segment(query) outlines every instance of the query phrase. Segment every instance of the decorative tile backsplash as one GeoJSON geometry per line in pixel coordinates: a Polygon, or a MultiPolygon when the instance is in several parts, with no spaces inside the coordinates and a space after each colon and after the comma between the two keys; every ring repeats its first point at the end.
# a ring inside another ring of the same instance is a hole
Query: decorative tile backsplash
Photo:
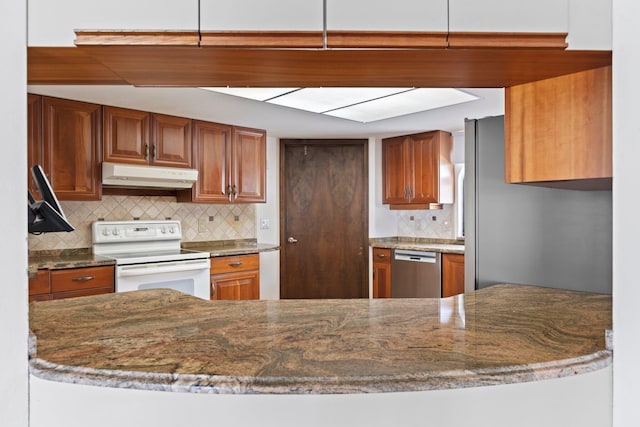
{"type": "Polygon", "coordinates": [[[398,222],[398,236],[408,237],[429,238],[455,239],[455,231],[454,220],[455,214],[454,205],[443,205],[443,210],[421,210],[399,211],[398,222]]]}
{"type": "Polygon", "coordinates": [[[92,247],[91,224],[97,220],[131,220],[135,218],[142,220],[156,220],[169,218],[181,221],[183,230],[183,241],[189,242],[223,240],[256,239],[256,209],[254,204],[225,205],[193,203],[177,203],[175,197],[167,196],[103,196],[103,200],[93,202],[61,201],[62,208],[68,220],[77,229],[69,233],[48,233],[40,235],[29,235],[29,251],[61,249],[88,248],[92,247]],[[213,221],[208,220],[213,216],[213,221]]]}

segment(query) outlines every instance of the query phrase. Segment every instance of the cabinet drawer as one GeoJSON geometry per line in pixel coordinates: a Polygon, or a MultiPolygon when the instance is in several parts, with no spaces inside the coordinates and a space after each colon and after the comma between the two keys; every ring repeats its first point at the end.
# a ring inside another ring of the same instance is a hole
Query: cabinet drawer
{"type": "Polygon", "coordinates": [[[34,295],[47,294],[51,292],[49,270],[43,269],[45,270],[39,270],[34,274],[34,278],[30,276],[29,281],[29,294],[30,296],[34,295]]]}
{"type": "Polygon", "coordinates": [[[259,270],[259,255],[257,254],[248,255],[228,256],[211,258],[211,268],[210,275],[240,271],[259,270]]]}
{"type": "Polygon", "coordinates": [[[52,292],[61,292],[85,289],[101,288],[105,287],[114,286],[114,266],[105,266],[103,267],[91,267],[71,269],[57,270],[51,271],[51,286],[52,292]]]}
{"type": "Polygon", "coordinates": [[[373,262],[376,263],[390,263],[391,259],[391,249],[383,248],[373,248],[373,262]]]}

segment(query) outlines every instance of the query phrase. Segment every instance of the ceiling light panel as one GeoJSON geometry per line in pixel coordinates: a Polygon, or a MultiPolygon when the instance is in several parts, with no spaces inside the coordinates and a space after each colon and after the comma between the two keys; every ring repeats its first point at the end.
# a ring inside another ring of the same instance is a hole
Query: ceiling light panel
{"type": "Polygon", "coordinates": [[[261,101],[265,101],[284,94],[298,90],[298,88],[261,88],[253,87],[249,88],[225,87],[202,87],[202,89],[245,98],[261,101]]]}
{"type": "Polygon", "coordinates": [[[391,95],[410,90],[409,88],[305,88],[300,90],[293,92],[271,99],[267,102],[279,105],[318,113],[322,113],[344,107],[368,101],[387,97],[391,95]]]}
{"type": "Polygon", "coordinates": [[[471,101],[478,99],[476,96],[455,89],[441,88],[422,88],[405,92],[364,103],[328,112],[325,114],[337,117],[366,123],[418,112],[425,111],[471,101]]]}

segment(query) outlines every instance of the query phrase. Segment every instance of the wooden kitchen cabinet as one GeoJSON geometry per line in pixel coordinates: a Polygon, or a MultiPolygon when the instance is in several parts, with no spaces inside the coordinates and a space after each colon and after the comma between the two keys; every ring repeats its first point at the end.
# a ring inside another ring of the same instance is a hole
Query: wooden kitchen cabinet
{"type": "Polygon", "coordinates": [[[252,129],[201,121],[194,121],[193,143],[194,163],[199,172],[198,180],[191,190],[178,191],[178,201],[185,201],[215,203],[253,203],[266,201],[266,133],[262,130],[252,129]]]}
{"type": "Polygon", "coordinates": [[[42,97],[42,143],[37,142],[37,107],[30,108],[29,120],[35,120],[29,124],[30,133],[29,150],[29,163],[40,160],[56,195],[61,200],[100,200],[101,194],[100,172],[99,167],[101,156],[101,105],[48,97],[42,97]],[[41,153],[36,152],[41,149],[41,153]]]}
{"type": "Polygon", "coordinates": [[[464,278],[465,274],[464,263],[464,255],[458,254],[444,253],[442,256],[442,298],[464,293],[464,278]]]}
{"type": "Polygon", "coordinates": [[[373,248],[373,298],[391,298],[391,249],[381,248],[373,248]]]}
{"type": "Polygon", "coordinates": [[[28,164],[28,190],[36,200],[43,200],[40,194],[31,173],[31,168],[36,165],[42,165],[44,152],[42,134],[42,96],[32,94],[28,94],[27,101],[27,121],[28,125],[27,140],[28,164]]]}
{"type": "Polygon", "coordinates": [[[211,258],[211,300],[252,300],[259,299],[260,294],[259,289],[259,254],[228,256],[211,258]]]}
{"type": "Polygon", "coordinates": [[[96,267],[87,267],[53,270],[39,270],[29,277],[29,301],[36,301],[66,298],[111,293],[115,292],[115,268],[112,266],[100,266],[96,267]]]}
{"type": "Polygon", "coordinates": [[[103,114],[103,157],[106,162],[122,163],[171,167],[181,167],[188,168],[192,167],[191,142],[191,119],[152,113],[116,107],[105,106],[103,114]]]}
{"type": "Polygon", "coordinates": [[[550,187],[573,189],[611,189],[612,167],[612,90],[611,67],[609,66],[540,81],[505,88],[505,179],[507,183],[522,183],[550,187]]]}
{"type": "Polygon", "coordinates": [[[453,203],[453,165],[451,159],[453,145],[451,133],[442,131],[432,131],[415,134],[383,139],[382,144],[382,156],[383,204],[389,204],[391,209],[429,209],[431,204],[453,203]]]}

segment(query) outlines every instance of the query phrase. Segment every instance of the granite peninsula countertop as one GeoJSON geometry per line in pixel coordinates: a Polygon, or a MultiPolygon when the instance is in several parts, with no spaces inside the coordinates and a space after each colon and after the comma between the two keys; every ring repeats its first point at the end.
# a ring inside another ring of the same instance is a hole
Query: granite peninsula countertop
{"type": "Polygon", "coordinates": [[[202,393],[289,394],[361,393],[447,389],[533,381],[574,375],[605,368],[612,363],[612,353],[605,347],[605,331],[611,328],[611,296],[518,285],[499,285],[445,299],[384,299],[244,301],[206,301],[171,290],[150,290],[30,303],[30,373],[47,380],[112,387],[202,393]]]}
{"type": "MultiPolygon", "coordinates": [[[[116,261],[112,258],[93,254],[90,248],[81,248],[77,249],[69,249],[57,250],[37,251],[29,253],[29,262],[28,269],[31,274],[40,269],[62,269],[109,265],[114,265],[116,261]]],[[[209,252],[211,257],[259,253],[261,252],[279,250],[279,245],[257,243],[254,239],[246,239],[242,240],[232,240],[197,242],[185,242],[182,246],[187,249],[197,250],[205,252],[209,252]]]]}
{"type": "Polygon", "coordinates": [[[387,237],[383,238],[370,238],[370,246],[376,248],[402,249],[409,250],[416,250],[458,254],[464,254],[464,240],[450,239],[422,238],[398,237],[387,237]]]}

